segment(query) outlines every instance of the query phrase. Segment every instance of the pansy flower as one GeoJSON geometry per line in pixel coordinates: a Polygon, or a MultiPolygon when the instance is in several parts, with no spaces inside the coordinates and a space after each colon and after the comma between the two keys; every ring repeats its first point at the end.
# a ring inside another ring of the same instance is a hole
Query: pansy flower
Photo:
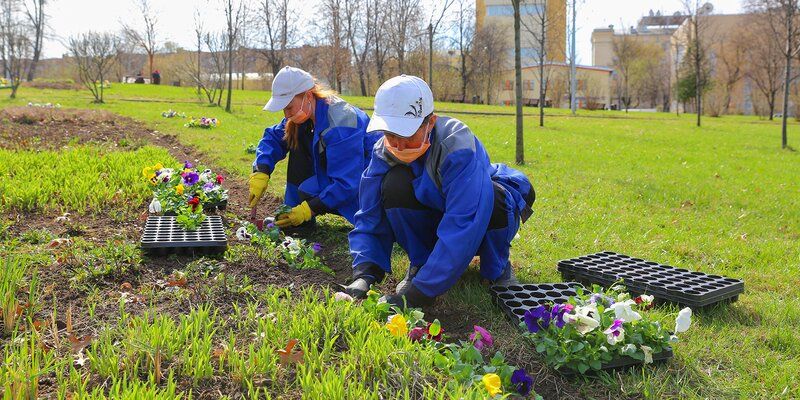
{"type": "Polygon", "coordinates": [[[389,321],[387,322],[386,327],[393,336],[400,337],[406,336],[408,332],[407,322],[403,315],[399,314],[395,314],[389,318],[389,321]]]}
{"type": "Polygon", "coordinates": [[[524,321],[526,324],[529,332],[536,333],[543,329],[548,329],[550,322],[550,313],[545,305],[541,305],[537,307],[526,311],[523,317],[524,321]]]}
{"type": "Polygon", "coordinates": [[[195,196],[188,200],[188,203],[191,207],[193,212],[196,211],[197,208],[200,203],[200,201],[199,197],[195,196]]]}
{"type": "Polygon", "coordinates": [[[502,393],[501,387],[502,383],[499,375],[493,373],[489,373],[482,376],[482,381],[486,390],[492,398],[498,394],[502,393]]]}
{"type": "Polygon", "coordinates": [[[614,345],[618,343],[624,339],[624,335],[623,320],[619,319],[615,319],[610,327],[603,332],[607,337],[607,341],[610,345],[614,345]]]}
{"type": "Polygon", "coordinates": [[[474,331],[469,337],[470,341],[472,342],[476,349],[481,350],[487,347],[491,347],[493,344],[493,339],[489,332],[485,328],[475,325],[473,327],[474,331]]]}
{"type": "Polygon", "coordinates": [[[511,383],[516,386],[516,391],[523,397],[527,396],[530,392],[532,388],[533,384],[533,378],[528,375],[524,369],[518,369],[513,372],[511,379],[511,383]]]}
{"type": "Polygon", "coordinates": [[[195,172],[190,172],[182,174],[184,183],[190,186],[193,185],[198,182],[199,178],[199,175],[195,172]]]}

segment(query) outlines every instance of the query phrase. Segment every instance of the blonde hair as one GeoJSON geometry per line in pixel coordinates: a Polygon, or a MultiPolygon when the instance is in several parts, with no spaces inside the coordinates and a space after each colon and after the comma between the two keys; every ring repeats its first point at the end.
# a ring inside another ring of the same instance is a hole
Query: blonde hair
{"type": "MultiPolygon", "coordinates": [[[[285,127],[285,134],[283,138],[289,148],[293,150],[297,148],[299,142],[298,135],[298,125],[287,119],[285,127]]],[[[314,87],[310,91],[315,99],[325,99],[327,103],[330,103],[333,99],[338,97],[338,93],[331,89],[324,87],[318,83],[315,83],[314,87]]]]}

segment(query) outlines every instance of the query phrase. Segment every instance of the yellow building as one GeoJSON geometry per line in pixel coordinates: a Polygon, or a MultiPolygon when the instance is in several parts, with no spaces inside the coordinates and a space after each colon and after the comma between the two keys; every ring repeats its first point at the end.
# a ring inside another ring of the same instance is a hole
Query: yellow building
{"type": "MultiPolygon", "coordinates": [[[[521,17],[530,26],[538,15],[546,15],[547,24],[546,39],[547,61],[565,62],[566,26],[566,0],[529,0],[522,3],[520,10],[521,17]]],[[[493,24],[506,28],[509,33],[506,47],[510,49],[509,58],[513,61],[514,41],[513,29],[514,23],[514,14],[511,0],[476,0],[475,6],[476,12],[476,26],[478,30],[486,24],[493,24]]],[[[521,52],[524,64],[529,64],[538,58],[539,50],[533,35],[523,27],[521,31],[521,52]]]]}

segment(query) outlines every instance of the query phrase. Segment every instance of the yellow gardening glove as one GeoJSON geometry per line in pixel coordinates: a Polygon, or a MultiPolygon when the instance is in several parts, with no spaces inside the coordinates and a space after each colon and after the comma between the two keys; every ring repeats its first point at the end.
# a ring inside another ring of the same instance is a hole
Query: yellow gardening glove
{"type": "Polygon", "coordinates": [[[254,172],[250,174],[249,181],[249,202],[250,208],[255,208],[263,195],[268,185],[270,177],[268,174],[261,172],[254,172]]]}
{"type": "Polygon", "coordinates": [[[279,215],[276,224],[281,228],[286,228],[292,226],[297,226],[305,222],[310,220],[312,216],[312,212],[307,202],[303,201],[300,205],[293,207],[291,211],[287,213],[279,215]]]}

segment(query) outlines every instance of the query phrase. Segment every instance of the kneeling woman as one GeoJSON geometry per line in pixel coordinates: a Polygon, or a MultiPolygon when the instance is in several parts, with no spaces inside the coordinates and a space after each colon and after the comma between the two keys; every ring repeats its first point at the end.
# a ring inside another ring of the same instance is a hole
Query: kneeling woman
{"type": "Polygon", "coordinates": [[[257,205],[268,185],[270,177],[277,163],[288,156],[287,180],[284,203],[293,207],[290,213],[281,215],[276,223],[282,228],[297,226],[310,222],[314,216],[329,213],[340,215],[352,223],[358,207],[358,190],[360,177],[369,162],[373,146],[379,135],[366,135],[369,118],[364,112],[341,99],[333,91],[324,89],[316,83],[311,75],[303,70],[286,66],[275,76],[272,86],[272,97],[263,109],[274,112],[282,110],[285,117],[279,124],[266,128],[258,146],[249,181],[249,202],[254,218],[257,205]]]}

